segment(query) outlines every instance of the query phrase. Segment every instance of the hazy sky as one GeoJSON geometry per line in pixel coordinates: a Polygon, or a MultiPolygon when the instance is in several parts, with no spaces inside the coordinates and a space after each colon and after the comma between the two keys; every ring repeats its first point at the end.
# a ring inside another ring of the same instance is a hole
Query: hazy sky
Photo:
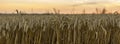
{"type": "Polygon", "coordinates": [[[42,3],[40,2],[47,3],[70,3],[68,4],[73,3],[84,3],[93,2],[102,3],[100,2],[104,3],[102,2],[107,3],[105,2],[110,3],[120,2],[120,0],[0,0],[0,3],[42,3]]]}
{"type": "Polygon", "coordinates": [[[32,11],[30,10],[32,9],[36,11],[45,10],[45,11],[53,8],[57,8],[63,10],[63,11],[67,11],[68,10],[69,11],[72,7],[74,5],[78,6],[75,8],[79,9],[75,11],[77,11],[83,9],[87,9],[85,10],[90,11],[92,9],[97,8],[104,8],[104,7],[109,9],[112,10],[116,10],[117,9],[118,10],[120,6],[120,0],[0,0],[0,4],[1,8],[0,6],[0,11],[10,11],[16,9],[20,9],[26,11],[24,10],[28,11],[32,11]],[[92,8],[90,9],[88,8],[92,8]]]}
{"type": "Polygon", "coordinates": [[[1,3],[31,3],[36,2],[34,3],[38,2],[37,3],[43,2],[48,3],[72,3],[79,2],[77,3],[81,2],[83,3],[92,2],[113,2],[111,3],[116,2],[120,2],[120,0],[0,0],[1,3]]]}

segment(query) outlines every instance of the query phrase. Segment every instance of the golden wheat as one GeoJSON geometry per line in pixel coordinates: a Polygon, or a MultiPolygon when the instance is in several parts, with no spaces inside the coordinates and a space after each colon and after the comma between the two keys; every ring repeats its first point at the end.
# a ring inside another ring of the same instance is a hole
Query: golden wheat
{"type": "Polygon", "coordinates": [[[17,15],[10,15],[12,16],[8,15],[9,16],[5,15],[1,15],[0,18],[0,44],[120,44],[120,16],[118,15],[25,15],[21,16],[17,15]]]}

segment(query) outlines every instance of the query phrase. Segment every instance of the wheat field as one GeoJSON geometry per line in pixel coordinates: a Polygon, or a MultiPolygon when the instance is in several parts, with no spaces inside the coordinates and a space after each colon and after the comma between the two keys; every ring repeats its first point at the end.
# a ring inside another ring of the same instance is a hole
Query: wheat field
{"type": "Polygon", "coordinates": [[[0,15],[0,44],[120,44],[120,15],[0,15]]]}

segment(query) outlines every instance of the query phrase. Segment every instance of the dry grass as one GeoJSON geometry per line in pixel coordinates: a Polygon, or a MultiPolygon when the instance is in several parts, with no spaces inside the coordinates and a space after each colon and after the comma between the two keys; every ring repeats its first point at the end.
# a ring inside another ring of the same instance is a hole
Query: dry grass
{"type": "Polygon", "coordinates": [[[14,15],[10,16],[2,15],[0,17],[0,44],[120,44],[120,16],[118,15],[26,15],[20,16],[14,15]]]}

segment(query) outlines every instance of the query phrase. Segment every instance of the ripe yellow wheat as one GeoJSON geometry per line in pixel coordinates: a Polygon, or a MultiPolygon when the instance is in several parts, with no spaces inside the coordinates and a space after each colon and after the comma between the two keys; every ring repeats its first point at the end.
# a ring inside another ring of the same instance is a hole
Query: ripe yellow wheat
{"type": "Polygon", "coordinates": [[[0,15],[0,44],[120,44],[120,16],[118,15],[22,15],[24,16],[14,15],[9,16],[5,15],[0,15]]]}

